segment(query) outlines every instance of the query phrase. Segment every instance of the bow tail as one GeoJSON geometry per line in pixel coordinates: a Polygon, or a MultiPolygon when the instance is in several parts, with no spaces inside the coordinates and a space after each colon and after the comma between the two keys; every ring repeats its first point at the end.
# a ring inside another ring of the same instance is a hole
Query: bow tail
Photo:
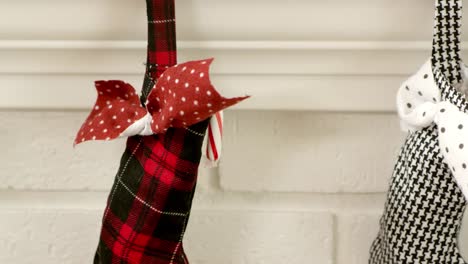
{"type": "Polygon", "coordinates": [[[467,114],[462,112],[455,106],[447,102],[444,102],[440,104],[438,113],[434,120],[437,125],[440,151],[444,158],[445,163],[447,164],[455,180],[466,200],[468,200],[468,118],[467,114]]]}
{"type": "MultiPolygon", "coordinates": [[[[444,160],[448,167],[457,184],[464,196],[466,201],[468,201],[468,173],[467,171],[468,163],[461,161],[459,161],[459,158],[450,158],[446,156],[444,160]]],[[[444,146],[439,137],[439,143],[441,147],[441,153],[442,152],[447,152],[447,148],[450,151],[447,147],[442,147],[443,145],[444,146]]]]}

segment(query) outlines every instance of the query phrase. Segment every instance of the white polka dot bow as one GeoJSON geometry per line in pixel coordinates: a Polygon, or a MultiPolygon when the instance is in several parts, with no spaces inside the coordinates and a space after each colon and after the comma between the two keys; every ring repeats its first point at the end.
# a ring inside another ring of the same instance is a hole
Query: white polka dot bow
{"type": "Polygon", "coordinates": [[[449,102],[441,100],[441,95],[440,90],[433,76],[431,63],[429,59],[421,68],[418,72],[407,80],[400,88],[397,95],[397,107],[398,113],[401,119],[401,126],[403,130],[411,132],[420,130],[435,124],[437,127],[440,151],[443,156],[465,197],[468,199],[468,114],[460,111],[458,107],[449,102]]]}

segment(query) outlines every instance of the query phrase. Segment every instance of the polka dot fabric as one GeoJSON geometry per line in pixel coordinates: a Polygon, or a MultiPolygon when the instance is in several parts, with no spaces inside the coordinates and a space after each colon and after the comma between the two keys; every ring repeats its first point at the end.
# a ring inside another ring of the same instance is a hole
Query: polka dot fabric
{"type": "Polygon", "coordinates": [[[209,76],[209,68],[213,59],[208,60],[195,61],[184,63],[170,68],[162,74],[156,86],[149,95],[147,106],[153,117],[153,121],[151,125],[152,131],[158,133],[162,132],[169,127],[186,127],[204,120],[218,112],[239,102],[248,97],[240,97],[228,99],[221,96],[215,89],[211,83],[209,76]]]}
{"type": "Polygon", "coordinates": [[[427,61],[420,69],[417,73],[412,76],[405,82],[401,86],[397,94],[397,109],[402,121],[402,129],[414,132],[430,125],[434,120],[438,108],[437,104],[441,101],[441,97],[439,89],[433,78],[431,62],[427,61]]]}
{"type": "Polygon", "coordinates": [[[402,121],[402,128],[411,132],[418,131],[430,126],[434,123],[437,127],[439,144],[445,162],[449,167],[458,185],[466,198],[468,198],[468,147],[468,114],[461,111],[458,107],[447,101],[441,101],[441,96],[438,86],[433,77],[431,62],[427,61],[419,71],[401,86],[397,96],[397,108],[402,121]]]}
{"type": "Polygon", "coordinates": [[[208,118],[220,111],[240,102],[248,97],[225,98],[218,93],[211,83],[209,69],[214,59],[191,61],[168,68],[161,76],[149,95],[145,107],[141,106],[139,98],[134,88],[129,84],[122,81],[96,81],[98,96],[95,106],[76,136],[75,145],[90,140],[108,140],[136,135],[161,134],[171,127],[181,128],[190,126],[208,118]]]}
{"type": "Polygon", "coordinates": [[[74,143],[77,144],[91,140],[109,140],[119,137],[127,128],[138,120],[144,117],[147,113],[146,109],[141,106],[138,95],[133,87],[129,84],[122,81],[96,81],[95,84],[98,95],[98,97],[92,111],[82,126],[77,135],[74,143]]]}

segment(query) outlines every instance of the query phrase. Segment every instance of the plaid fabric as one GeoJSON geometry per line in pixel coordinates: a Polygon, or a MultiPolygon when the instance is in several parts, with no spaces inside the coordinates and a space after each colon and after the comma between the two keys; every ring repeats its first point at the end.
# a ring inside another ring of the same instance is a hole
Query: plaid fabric
{"type": "MultiPolygon", "coordinates": [[[[169,129],[166,134],[150,136],[136,136],[128,139],[126,149],[121,160],[121,164],[111,191],[105,211],[99,245],[94,260],[94,264],[118,263],[122,264],[149,263],[188,263],[182,244],[183,237],[189,217],[195,189],[203,139],[210,120],[206,120],[187,129],[169,129]]],[[[146,101],[146,96],[154,85],[154,81],[167,67],[176,64],[175,22],[174,15],[174,0],[148,0],[149,39],[147,72],[144,83],[142,101],[146,101]]]]}
{"type": "Polygon", "coordinates": [[[142,93],[142,101],[145,101],[154,84],[152,80],[157,79],[167,68],[177,64],[176,28],[175,13],[175,4],[174,0],[147,0],[148,35],[147,68],[147,77],[144,82],[142,93]]]}

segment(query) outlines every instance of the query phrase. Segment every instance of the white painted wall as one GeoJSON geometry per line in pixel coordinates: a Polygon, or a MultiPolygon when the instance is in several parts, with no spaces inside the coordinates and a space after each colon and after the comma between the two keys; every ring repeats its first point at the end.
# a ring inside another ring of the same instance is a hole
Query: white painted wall
{"type": "MultiPolygon", "coordinates": [[[[282,1],[278,0],[177,0],[177,10],[181,60],[213,56],[217,58],[213,71],[216,84],[227,93],[248,92],[255,97],[236,109],[227,112],[223,160],[218,170],[201,169],[200,179],[186,241],[189,258],[196,264],[246,264],[255,263],[282,264],[309,263],[332,264],[367,264],[367,251],[375,235],[394,161],[404,135],[400,133],[394,109],[394,94],[401,81],[421,64],[429,54],[432,19],[432,2],[393,0],[333,0],[329,1],[305,0],[282,1]]],[[[10,1],[0,0],[0,185],[0,263],[48,263],[52,264],[91,263],[98,236],[102,212],[125,142],[91,143],[72,149],[73,137],[94,101],[92,82],[96,79],[121,78],[140,85],[142,77],[146,35],[144,1],[104,0],[24,0],[10,1]]]]}

